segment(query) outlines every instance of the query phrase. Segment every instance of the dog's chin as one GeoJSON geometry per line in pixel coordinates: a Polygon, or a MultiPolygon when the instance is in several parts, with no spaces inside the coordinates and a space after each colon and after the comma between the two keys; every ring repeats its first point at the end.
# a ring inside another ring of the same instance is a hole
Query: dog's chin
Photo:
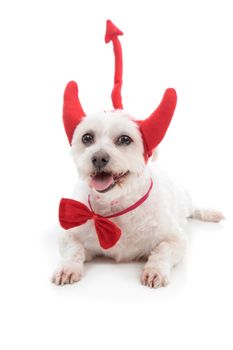
{"type": "Polygon", "coordinates": [[[127,178],[130,173],[129,171],[123,172],[116,174],[109,172],[102,171],[100,172],[96,172],[91,174],[89,184],[90,187],[99,193],[104,193],[108,192],[113,189],[116,185],[121,186],[122,186],[124,182],[127,178]]]}

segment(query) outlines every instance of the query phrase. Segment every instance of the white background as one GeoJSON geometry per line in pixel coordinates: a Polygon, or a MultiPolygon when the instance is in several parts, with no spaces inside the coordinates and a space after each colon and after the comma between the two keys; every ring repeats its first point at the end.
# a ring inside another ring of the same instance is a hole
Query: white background
{"type": "Polygon", "coordinates": [[[1,303],[0,316],[2,321],[0,343],[2,349],[147,349],[232,349],[233,284],[232,279],[233,256],[232,193],[232,170],[233,68],[232,39],[233,27],[231,1],[224,0],[130,1],[123,0],[73,1],[10,1],[1,1],[0,10],[1,59],[0,71],[1,215],[0,258],[1,303]],[[137,118],[145,118],[155,109],[166,87],[175,87],[178,94],[178,105],[170,128],[161,146],[158,164],[177,177],[188,187],[198,205],[215,207],[223,211],[227,220],[220,225],[194,222],[190,224],[188,249],[185,261],[174,270],[171,284],[166,288],[153,291],[138,282],[143,263],[119,264],[106,260],[100,260],[87,264],[84,279],[74,286],[56,287],[50,283],[50,277],[59,260],[57,238],[60,232],[57,216],[58,202],[62,196],[69,196],[77,177],[69,152],[69,146],[63,129],[61,116],[63,91],[66,83],[72,79],[79,83],[81,101],[86,113],[112,108],[110,96],[113,80],[113,56],[111,44],[104,44],[105,22],[109,17],[125,34],[121,39],[124,57],[124,85],[122,93],[125,109],[137,118]]]}

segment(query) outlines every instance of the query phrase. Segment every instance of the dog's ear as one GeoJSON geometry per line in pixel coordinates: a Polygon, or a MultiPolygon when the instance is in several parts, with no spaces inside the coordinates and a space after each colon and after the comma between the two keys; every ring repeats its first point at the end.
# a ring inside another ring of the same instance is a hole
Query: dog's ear
{"type": "Polygon", "coordinates": [[[177,98],[176,91],[171,88],[165,91],[163,98],[160,104],[157,108],[151,115],[151,116],[144,120],[136,121],[139,125],[140,130],[142,134],[144,145],[144,157],[146,162],[151,155],[152,155],[153,151],[163,139],[168,128],[174,112],[176,106],[177,98]]]}
{"type": "Polygon", "coordinates": [[[74,131],[76,127],[80,122],[81,120],[85,115],[78,97],[78,87],[76,82],[72,81],[70,81],[67,85],[65,89],[64,95],[63,114],[63,120],[64,126],[68,139],[70,143],[71,144],[74,131]]]}

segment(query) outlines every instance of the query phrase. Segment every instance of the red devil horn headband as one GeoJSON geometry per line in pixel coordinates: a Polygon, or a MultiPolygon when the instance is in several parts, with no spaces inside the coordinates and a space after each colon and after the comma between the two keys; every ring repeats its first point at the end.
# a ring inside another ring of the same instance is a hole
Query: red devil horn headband
{"type": "MultiPolygon", "coordinates": [[[[146,162],[151,155],[153,151],[163,139],[168,128],[176,106],[177,98],[176,93],[174,89],[167,89],[160,104],[154,112],[147,119],[138,121],[136,122],[138,125],[142,135],[144,144],[144,156],[146,162]]],[[[124,34],[108,19],[106,28],[105,41],[107,43],[112,41],[115,58],[115,65],[114,86],[112,92],[112,102],[115,109],[123,109],[121,94],[123,66],[122,61],[122,51],[120,42],[118,36],[124,34]]],[[[71,144],[74,131],[81,120],[85,115],[78,97],[78,85],[72,81],[67,84],[64,95],[63,120],[66,133],[71,144]]]]}

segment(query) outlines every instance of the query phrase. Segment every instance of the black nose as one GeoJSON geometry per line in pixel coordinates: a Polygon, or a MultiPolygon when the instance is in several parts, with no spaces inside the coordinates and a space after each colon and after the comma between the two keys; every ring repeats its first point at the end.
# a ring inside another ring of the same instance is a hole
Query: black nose
{"type": "Polygon", "coordinates": [[[107,152],[101,151],[97,151],[99,152],[94,153],[91,160],[94,167],[99,170],[106,166],[110,159],[110,157],[107,152]]]}

